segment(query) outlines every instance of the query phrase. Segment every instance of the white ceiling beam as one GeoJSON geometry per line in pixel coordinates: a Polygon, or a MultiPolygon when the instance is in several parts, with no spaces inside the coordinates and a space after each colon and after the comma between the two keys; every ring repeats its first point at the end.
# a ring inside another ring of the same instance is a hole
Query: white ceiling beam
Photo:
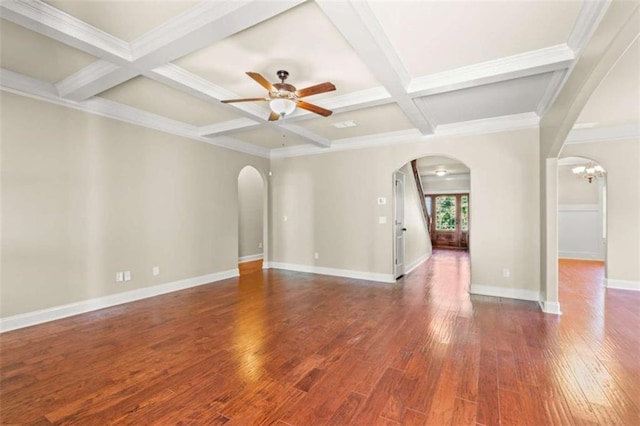
{"type": "Polygon", "coordinates": [[[408,93],[414,97],[426,96],[493,83],[549,72],[566,69],[575,58],[574,51],[565,44],[555,46],[489,61],[412,79],[408,86],[408,93]]]}
{"type": "Polygon", "coordinates": [[[303,2],[303,0],[296,0],[272,2],[257,1],[227,2],[202,2],[153,30],[129,44],[75,18],[39,0],[12,0],[1,3],[3,17],[23,26],[94,55],[104,60],[83,69],[59,83],[58,88],[65,97],[75,101],[83,100],[109,89],[147,71],[209,45],[279,14],[303,2]],[[117,69],[107,62],[119,65],[117,69]]]}
{"type": "Polygon", "coordinates": [[[132,60],[132,55],[129,44],[109,34],[55,8],[39,0],[2,0],[0,4],[0,11],[2,18],[95,56],[111,62],[122,64],[132,60]]]}
{"type": "Polygon", "coordinates": [[[199,134],[202,136],[210,136],[223,135],[235,131],[248,129],[256,126],[260,124],[255,121],[248,118],[243,117],[238,119],[230,120],[224,122],[206,126],[199,127],[199,134]]]}
{"type": "Polygon", "coordinates": [[[331,146],[331,140],[323,137],[304,128],[294,124],[289,124],[283,123],[276,126],[279,130],[283,130],[304,138],[310,141],[314,144],[318,146],[323,148],[327,148],[331,146]]]}
{"type": "Polygon", "coordinates": [[[329,0],[317,0],[318,5],[359,55],[364,62],[389,93],[412,123],[423,134],[432,134],[434,129],[432,121],[416,106],[406,90],[410,81],[409,76],[371,9],[366,2],[337,2],[329,0]]]}

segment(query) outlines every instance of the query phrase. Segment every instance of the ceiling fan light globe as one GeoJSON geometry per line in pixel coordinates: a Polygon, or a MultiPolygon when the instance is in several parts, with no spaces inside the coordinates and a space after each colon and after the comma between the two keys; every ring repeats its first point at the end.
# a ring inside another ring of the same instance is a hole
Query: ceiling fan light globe
{"type": "Polygon", "coordinates": [[[269,104],[272,111],[278,114],[283,117],[291,113],[295,110],[296,104],[293,100],[284,98],[277,98],[271,100],[269,104]]]}

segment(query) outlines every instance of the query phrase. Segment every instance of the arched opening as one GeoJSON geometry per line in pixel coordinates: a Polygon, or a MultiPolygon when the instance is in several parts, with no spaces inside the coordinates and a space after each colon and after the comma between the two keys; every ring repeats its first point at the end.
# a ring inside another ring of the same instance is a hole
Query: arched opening
{"type": "Polygon", "coordinates": [[[603,291],[606,278],[607,236],[607,199],[606,171],[600,164],[589,158],[571,156],[558,159],[558,248],[559,270],[561,274],[570,271],[580,271],[580,274],[588,274],[590,279],[581,279],[580,282],[570,277],[559,278],[559,302],[569,309],[572,303],[582,303],[587,294],[591,294],[590,300],[601,300],[599,294],[603,291]]]}
{"type": "Polygon", "coordinates": [[[465,292],[469,292],[470,280],[470,244],[472,207],[471,200],[470,168],[460,161],[447,156],[427,155],[408,162],[394,172],[394,274],[397,278],[412,271],[433,254],[444,257],[449,257],[460,265],[461,278],[465,292]]]}
{"type": "Polygon", "coordinates": [[[245,166],[238,175],[238,267],[241,274],[250,273],[262,269],[265,250],[266,235],[265,222],[266,186],[263,178],[259,171],[251,166],[245,166]]]}

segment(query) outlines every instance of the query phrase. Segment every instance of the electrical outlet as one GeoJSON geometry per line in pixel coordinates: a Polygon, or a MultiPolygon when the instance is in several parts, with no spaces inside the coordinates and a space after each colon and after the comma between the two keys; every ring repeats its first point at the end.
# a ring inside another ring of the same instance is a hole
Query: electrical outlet
{"type": "Polygon", "coordinates": [[[385,224],[387,223],[387,219],[386,216],[379,216],[379,224],[385,224]]]}
{"type": "Polygon", "coordinates": [[[318,260],[319,258],[319,254],[320,253],[316,252],[314,254],[314,259],[318,260]]]}
{"type": "Polygon", "coordinates": [[[508,278],[506,277],[510,277],[510,270],[507,268],[503,268],[503,277],[508,278]]]}
{"type": "Polygon", "coordinates": [[[152,270],[152,272],[154,276],[158,276],[160,274],[160,270],[159,266],[154,266],[152,270]]]}
{"type": "Polygon", "coordinates": [[[125,271],[124,274],[124,281],[130,281],[132,279],[131,272],[129,271],[125,271]]]}
{"type": "Polygon", "coordinates": [[[123,282],[124,280],[124,273],[122,272],[117,272],[116,275],[116,282],[123,282]]]}
{"type": "Polygon", "coordinates": [[[261,249],[263,248],[263,243],[261,242],[259,243],[258,244],[258,248],[261,249]]]}

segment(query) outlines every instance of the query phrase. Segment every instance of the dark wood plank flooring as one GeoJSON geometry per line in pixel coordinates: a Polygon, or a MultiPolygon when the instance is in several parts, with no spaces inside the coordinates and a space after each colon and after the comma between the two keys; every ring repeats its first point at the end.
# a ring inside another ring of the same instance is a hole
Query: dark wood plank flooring
{"type": "Polygon", "coordinates": [[[468,295],[469,263],[466,251],[436,251],[426,264],[393,285],[274,270],[257,271],[242,277],[98,311],[0,335],[0,424],[176,424],[377,425],[422,424],[489,425],[506,424],[543,425],[600,424],[639,425],[640,397],[640,294],[602,288],[603,266],[600,262],[560,261],[562,317],[542,314],[536,303],[468,295]]]}

